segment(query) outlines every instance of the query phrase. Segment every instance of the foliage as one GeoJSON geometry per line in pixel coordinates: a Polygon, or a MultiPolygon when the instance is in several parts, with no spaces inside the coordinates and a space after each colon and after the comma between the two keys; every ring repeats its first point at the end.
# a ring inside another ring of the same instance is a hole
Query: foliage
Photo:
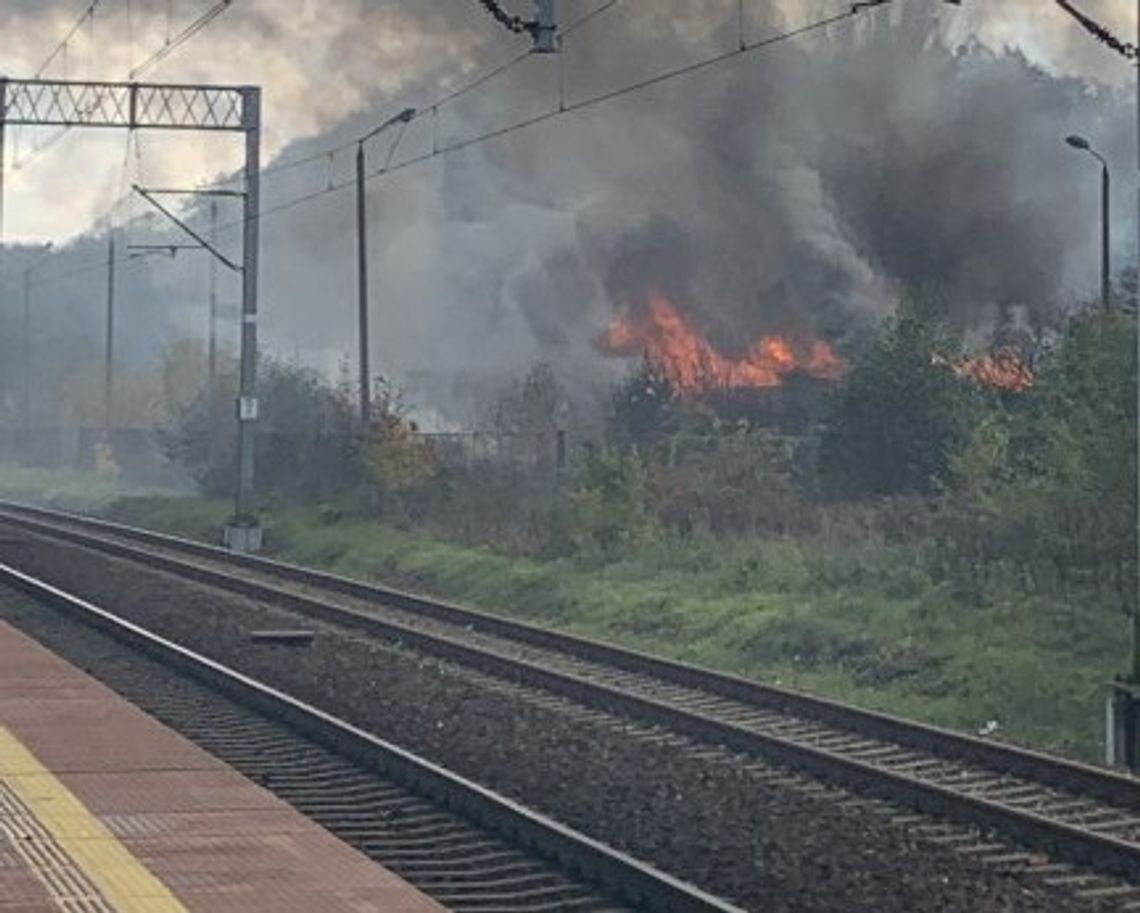
{"type": "MultiPolygon", "coordinates": [[[[270,359],[262,363],[259,380],[259,415],[257,446],[258,490],[263,496],[297,501],[303,503],[344,497],[366,483],[369,477],[354,402],[346,388],[331,387],[314,371],[299,365],[270,359]]],[[[236,478],[237,444],[233,405],[237,385],[232,364],[217,382],[212,401],[208,390],[202,390],[184,405],[175,409],[174,418],[166,437],[168,453],[173,460],[192,469],[202,492],[216,496],[232,495],[236,478]]]]}
{"type": "Polygon", "coordinates": [[[1020,585],[1034,589],[1088,585],[1099,591],[1113,593],[1118,606],[1129,609],[1135,597],[1136,513],[1136,339],[1134,323],[1125,317],[1092,312],[1073,317],[1056,351],[1043,363],[1034,388],[991,409],[976,426],[969,440],[953,460],[954,491],[948,501],[933,556],[961,578],[975,580],[993,573],[1013,573],[1020,585]]]}
{"type": "Polygon", "coordinates": [[[678,404],[670,381],[655,370],[646,359],[637,371],[616,389],[612,397],[609,421],[609,433],[612,440],[619,445],[628,445],[667,435],[678,429],[678,404]]]}
{"type": "Polygon", "coordinates": [[[430,446],[419,433],[415,423],[392,411],[385,410],[380,416],[372,435],[369,457],[376,479],[387,490],[393,492],[409,491],[419,484],[432,479],[437,471],[435,456],[430,446]]]}
{"type": "Polygon", "coordinates": [[[974,387],[958,378],[944,361],[954,357],[956,346],[934,321],[925,318],[908,309],[888,327],[865,358],[852,369],[835,398],[820,445],[819,468],[822,487],[832,494],[850,497],[935,493],[951,479],[953,456],[965,446],[980,415],[982,396],[974,387]]]}
{"type": "Polygon", "coordinates": [[[501,394],[495,406],[493,425],[500,432],[525,435],[551,432],[564,425],[569,406],[566,391],[548,362],[537,362],[523,379],[512,384],[501,394]]]}
{"type": "MultiPolygon", "coordinates": [[[[974,733],[990,720],[997,720],[1001,738],[1094,761],[1101,756],[1103,684],[1126,657],[1118,620],[1087,595],[1024,595],[992,583],[986,608],[962,601],[926,573],[914,545],[882,546],[859,538],[845,542],[822,536],[737,538],[652,536],[633,552],[601,569],[572,559],[538,561],[443,541],[430,535],[348,515],[332,520],[313,507],[267,513],[267,541],[276,556],[341,574],[420,591],[736,673],[781,683],[974,733]]],[[[111,513],[119,520],[191,535],[215,536],[228,505],[196,499],[133,499],[118,503],[111,513]]]]}
{"type": "Polygon", "coordinates": [[[121,478],[69,469],[47,469],[0,463],[0,498],[44,505],[70,511],[94,511],[104,509],[126,496],[146,492],[162,497],[167,505],[176,497],[188,497],[191,493],[187,491],[181,492],[172,489],[142,488],[130,484],[121,478]]]}
{"type": "Polygon", "coordinates": [[[637,452],[625,452],[615,449],[604,449],[588,456],[582,465],[567,511],[567,536],[573,550],[588,559],[611,561],[626,555],[652,538],[656,530],[654,507],[655,499],[648,467],[637,452]]]}

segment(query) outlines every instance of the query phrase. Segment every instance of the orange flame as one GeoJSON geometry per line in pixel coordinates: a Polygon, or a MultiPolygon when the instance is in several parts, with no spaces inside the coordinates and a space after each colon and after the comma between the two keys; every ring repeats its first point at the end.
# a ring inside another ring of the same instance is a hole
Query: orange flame
{"type": "Polygon", "coordinates": [[[1003,347],[990,354],[964,358],[950,365],[957,376],[970,380],[977,384],[1014,392],[1023,392],[1032,388],[1035,382],[1035,376],[1032,369],[1013,348],[1003,347]]]}
{"type": "Polygon", "coordinates": [[[817,339],[804,346],[781,336],[764,336],[752,344],[741,358],[732,358],[719,353],[691,323],[661,293],[650,293],[646,307],[637,315],[620,317],[613,321],[597,341],[600,348],[609,354],[620,356],[644,355],[653,367],[667,379],[679,394],[690,394],[712,389],[771,387],[782,385],[785,376],[797,372],[824,379],[837,379],[845,372],[846,364],[826,342],[817,339]]]}

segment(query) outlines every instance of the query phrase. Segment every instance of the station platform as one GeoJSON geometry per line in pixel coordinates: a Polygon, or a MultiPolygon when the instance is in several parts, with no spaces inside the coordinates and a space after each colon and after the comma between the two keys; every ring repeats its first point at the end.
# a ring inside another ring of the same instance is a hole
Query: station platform
{"type": "Polygon", "coordinates": [[[444,908],[249,780],[7,624],[0,622],[0,913],[307,913],[433,913],[444,908]]]}

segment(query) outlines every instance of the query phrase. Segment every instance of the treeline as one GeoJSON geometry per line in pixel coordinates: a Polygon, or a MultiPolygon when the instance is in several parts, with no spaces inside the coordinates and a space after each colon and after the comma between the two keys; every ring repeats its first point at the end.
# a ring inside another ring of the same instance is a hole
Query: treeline
{"type": "Polygon", "coordinates": [[[917,524],[930,564],[964,587],[982,589],[995,576],[1031,589],[1090,585],[1113,595],[1124,609],[1135,599],[1137,511],[1137,374],[1135,317],[1093,311],[1070,318],[1051,350],[1039,354],[1032,388],[1015,393],[958,377],[930,353],[953,353],[953,341],[934,324],[906,314],[892,324],[865,359],[851,373],[835,401],[819,444],[818,482],[824,499],[907,499],[916,504],[917,524]]]}
{"type": "MultiPolygon", "coordinates": [[[[710,537],[795,537],[907,545],[934,575],[964,593],[981,593],[996,583],[1026,588],[1094,587],[1126,609],[1134,597],[1136,568],[1136,319],[1092,310],[1071,317],[1046,344],[1025,355],[1033,370],[1032,385],[1015,391],[988,385],[952,369],[963,355],[954,334],[918,308],[908,307],[882,328],[876,341],[829,395],[820,421],[808,433],[789,435],[755,428],[742,419],[727,420],[708,404],[679,398],[647,365],[609,396],[604,426],[566,440],[555,417],[566,397],[550,367],[540,366],[502,394],[491,419],[499,437],[481,450],[467,442],[421,435],[388,390],[378,389],[375,422],[362,429],[349,385],[332,385],[302,366],[270,361],[262,373],[258,491],[269,501],[326,505],[330,517],[356,510],[462,541],[540,556],[573,556],[592,563],[625,559],[651,543],[710,537]]],[[[225,497],[232,491],[235,460],[232,415],[232,376],[178,408],[166,441],[172,457],[192,469],[205,492],[225,497]]]]}

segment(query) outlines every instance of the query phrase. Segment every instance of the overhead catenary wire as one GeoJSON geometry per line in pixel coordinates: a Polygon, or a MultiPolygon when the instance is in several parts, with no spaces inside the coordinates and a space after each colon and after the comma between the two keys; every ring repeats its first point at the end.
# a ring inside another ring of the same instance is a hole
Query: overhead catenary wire
{"type": "MultiPolygon", "coordinates": [[[[91,42],[94,42],[94,28],[95,12],[103,0],[89,0],[83,11],[65,35],[35,70],[33,79],[41,79],[57,57],[62,60],[65,79],[67,76],[67,49],[70,42],[88,21],[91,26],[91,42]]],[[[68,128],[60,128],[45,141],[35,145],[22,156],[18,154],[14,156],[10,166],[11,170],[18,170],[33,162],[53,146],[68,132],[68,128]]],[[[93,61],[93,47],[88,58],[93,61]]]]}
{"type": "Polygon", "coordinates": [[[180,47],[206,28],[232,5],[233,0],[217,0],[217,2],[172,38],[169,33],[169,19],[167,39],[164,45],[131,70],[128,78],[133,81],[163,61],[180,47]]]}
{"type": "MultiPolygon", "coordinates": [[[[133,81],[160,63],[209,25],[232,5],[233,0],[218,0],[212,6],[172,38],[168,34],[166,43],[137,66],[133,66],[126,77],[133,81]]],[[[41,143],[35,145],[21,158],[14,160],[11,167],[15,171],[33,163],[57,144],[73,128],[66,126],[60,128],[41,143]]],[[[84,13],[37,72],[35,78],[39,79],[52,60],[62,52],[66,57],[67,43],[90,16],[93,26],[95,9],[103,0],[91,0],[84,13]]],[[[128,1],[127,13],[129,34],[131,29],[130,6],[128,1]]],[[[133,40],[129,42],[133,57],[133,40]]]]}
{"type": "MultiPolygon", "coordinates": [[[[412,120],[416,120],[429,116],[435,116],[441,109],[489,82],[533,56],[532,52],[528,50],[506,60],[465,83],[446,92],[418,109],[412,120]]],[[[280,172],[294,169],[318,161],[330,161],[339,153],[356,146],[360,140],[359,136],[298,158],[268,165],[260,170],[262,178],[280,172]]],[[[565,38],[602,14],[616,6],[622,0],[606,0],[559,31],[559,38],[565,38]]],[[[238,183],[244,178],[240,174],[199,185],[197,189],[209,189],[238,183]]]]}
{"type": "Polygon", "coordinates": [[[36,70],[33,78],[40,79],[48,68],[62,53],[66,58],[66,49],[69,42],[90,19],[93,21],[95,12],[103,0],[90,0],[83,11],[67,33],[47,56],[36,70]]]}
{"type": "MultiPolygon", "coordinates": [[[[849,10],[776,35],[746,43],[743,48],[738,47],[612,90],[608,90],[528,117],[504,127],[494,129],[474,136],[438,146],[431,150],[371,172],[366,177],[371,180],[403,170],[447,154],[459,151],[580,111],[587,109],[708,68],[731,59],[755,52],[858,16],[859,10],[849,10]]],[[[346,180],[332,186],[315,191],[262,210],[258,217],[263,218],[295,207],[318,197],[351,187],[354,181],[346,180]]],[[[221,230],[242,225],[241,221],[222,224],[221,230]]]]}
{"type": "MultiPolygon", "coordinates": [[[[608,90],[528,117],[506,126],[445,144],[398,162],[386,164],[366,175],[366,181],[391,175],[434,159],[466,149],[633,94],[712,67],[736,58],[749,55],[797,38],[858,17],[862,9],[856,6],[787,31],[745,43],[743,47],[736,47],[612,90],[608,90]]],[[[354,186],[355,180],[336,182],[261,210],[251,218],[261,221],[288,211],[319,198],[343,191],[354,186]]],[[[46,284],[105,268],[105,260],[39,279],[38,284],[46,284]]],[[[242,227],[246,220],[241,219],[219,224],[218,231],[242,227]]],[[[330,149],[308,159],[314,161],[330,154],[330,149]]],[[[337,148],[353,147],[359,140],[355,139],[337,148]]],[[[416,119],[430,113],[428,109],[417,112],[416,119]]]]}

